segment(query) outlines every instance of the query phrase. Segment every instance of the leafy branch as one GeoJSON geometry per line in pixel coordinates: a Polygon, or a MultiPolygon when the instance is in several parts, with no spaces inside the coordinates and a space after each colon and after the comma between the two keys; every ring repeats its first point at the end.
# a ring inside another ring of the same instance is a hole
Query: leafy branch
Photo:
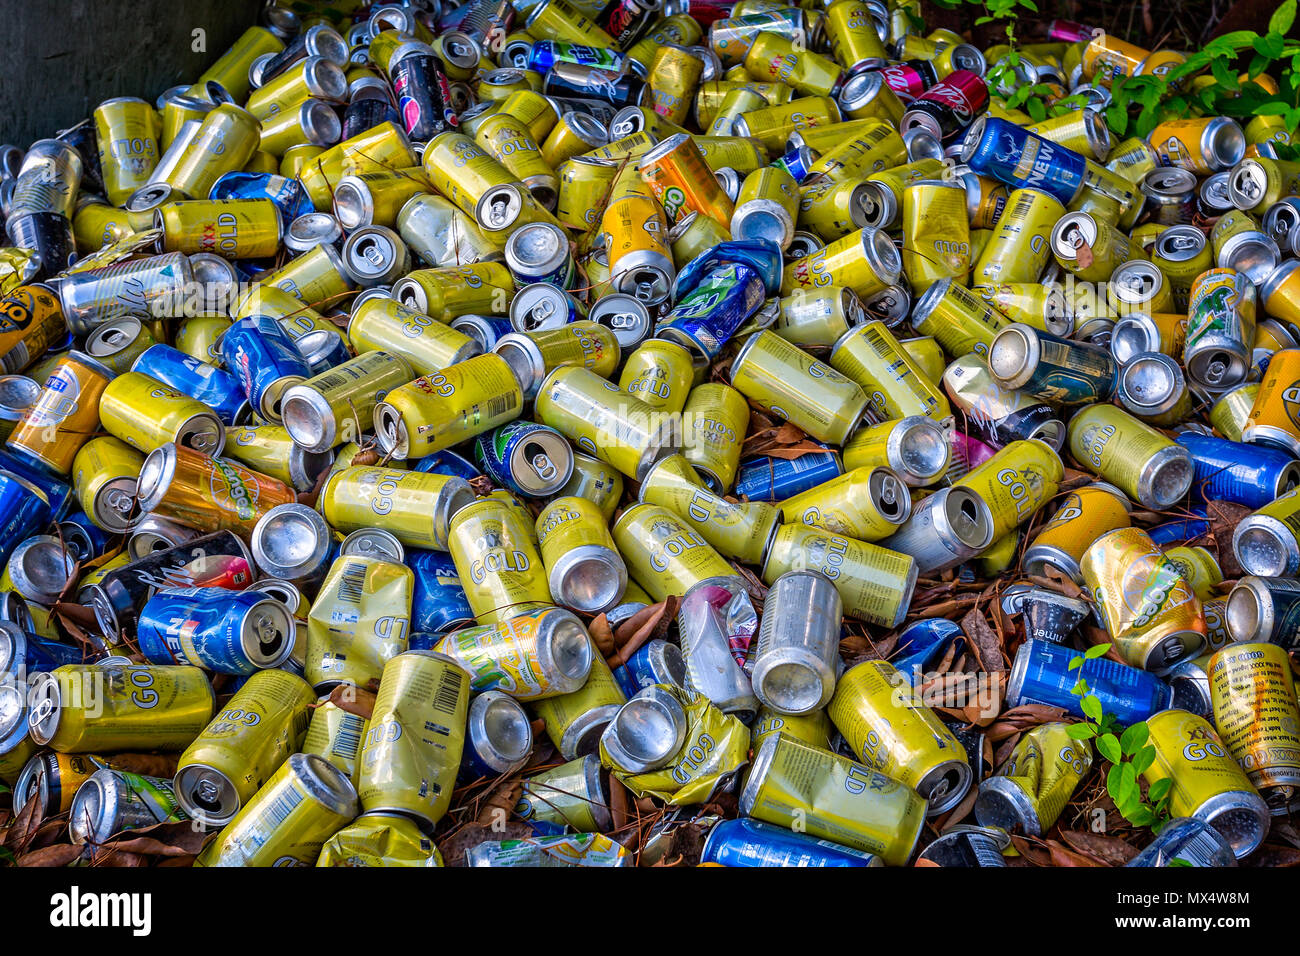
{"type": "MultiPolygon", "coordinates": [[[[1138,779],[1154,762],[1157,750],[1148,743],[1150,734],[1146,721],[1135,723],[1121,731],[1114,715],[1105,713],[1100,700],[1080,674],[1073,691],[1080,699],[1080,707],[1085,716],[1084,721],[1070,725],[1068,732],[1073,739],[1094,741],[1097,750],[1111,765],[1106,775],[1106,789],[1119,811],[1131,825],[1158,828],[1169,820],[1169,800],[1172,778],[1166,778],[1153,783],[1143,799],[1138,779]]],[[[1069,670],[1081,669],[1086,660],[1101,658],[1109,649],[1110,643],[1092,646],[1082,655],[1074,657],[1069,664],[1069,670]]]]}

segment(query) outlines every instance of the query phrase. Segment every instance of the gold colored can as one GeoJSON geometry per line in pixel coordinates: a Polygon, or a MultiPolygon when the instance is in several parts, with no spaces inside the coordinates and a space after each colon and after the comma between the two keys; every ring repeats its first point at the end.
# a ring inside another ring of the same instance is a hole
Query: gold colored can
{"type": "MultiPolygon", "coordinates": [[[[810,169],[808,178],[814,181],[823,177],[838,181],[854,180],[901,165],[907,161],[906,147],[901,137],[890,123],[879,120],[857,121],[864,125],[847,137],[838,138],[835,144],[826,148],[818,139],[801,136],[803,143],[821,154],[810,169]]],[[[967,223],[964,190],[960,194],[961,220],[967,223]]]]}
{"type": "Polygon", "coordinates": [[[15,286],[0,298],[0,373],[9,374],[22,372],[45,353],[50,346],[61,340],[67,334],[60,300],[48,286],[37,284],[15,286]]]}
{"type": "Polygon", "coordinates": [[[256,425],[234,426],[227,429],[224,456],[240,463],[253,471],[277,480],[298,491],[311,491],[317,478],[330,462],[329,454],[312,452],[295,443],[287,428],[269,423],[256,425]]]}
{"type": "Polygon", "coordinates": [[[760,82],[781,82],[792,87],[799,94],[825,96],[838,92],[845,72],[835,61],[809,50],[803,40],[796,42],[774,33],[764,32],[755,37],[744,58],[744,66],[750,76],[760,82]]]}
{"type": "Polygon", "coordinates": [[[656,601],[662,601],[671,595],[683,595],[694,586],[707,579],[734,576],[735,572],[723,556],[697,531],[686,521],[664,507],[642,503],[626,509],[612,528],[614,540],[629,569],[631,577],[656,601]]]}
{"type": "MultiPolygon", "coordinates": [[[[382,315],[391,323],[392,318],[400,319],[403,326],[421,324],[406,311],[396,311],[387,303],[392,301],[445,324],[462,314],[493,315],[507,315],[514,284],[507,268],[501,262],[489,261],[454,267],[412,270],[394,285],[394,299],[377,298],[362,304],[368,316],[375,317],[382,315]]],[[[376,337],[388,342],[388,347],[393,348],[390,336],[376,337]]],[[[368,333],[361,331],[363,340],[368,333]]]]}
{"type": "Polygon", "coordinates": [[[1217,561],[1209,551],[1202,547],[1180,546],[1166,549],[1164,555],[1177,566],[1184,579],[1203,603],[1213,598],[1215,594],[1215,586],[1223,581],[1223,575],[1217,561]]]}
{"type": "Polygon", "coordinates": [[[1244,857],[1258,847],[1269,827],[1269,809],[1244,771],[1229,754],[1226,746],[1208,722],[1201,717],[1181,709],[1169,709],[1151,716],[1147,722],[1155,758],[1143,775],[1149,786],[1167,778],[1171,782],[1169,792],[1169,811],[1176,818],[1195,817],[1215,827],[1232,846],[1236,857],[1244,857]]]}
{"type": "Polygon", "coordinates": [[[917,566],[913,558],[870,543],[834,534],[800,523],[785,523],[778,528],[762,567],[762,578],[769,586],[784,573],[794,570],[818,570],[832,580],[843,602],[846,614],[886,627],[897,627],[906,616],[918,574],[917,566]]]}
{"type": "Polygon", "coordinates": [[[559,491],[560,496],[584,498],[597,506],[606,522],[612,519],[622,498],[623,478],[618,471],[600,460],[575,452],[573,473],[566,485],[559,491]]]}
{"type": "MultiPolygon", "coordinates": [[[[405,169],[420,164],[405,133],[390,121],[382,123],[351,138],[328,148],[303,166],[298,177],[317,210],[326,211],[332,209],[333,189],[344,176],[382,169],[405,169]]],[[[426,161],[424,167],[435,187],[455,202],[455,197],[443,190],[443,184],[433,179],[430,163],[426,161]]],[[[441,138],[436,136],[430,146],[441,138]]]]}
{"type": "Polygon", "coordinates": [[[763,108],[767,105],[767,101],[758,91],[742,86],[738,86],[726,92],[705,131],[709,136],[728,136],[735,135],[735,121],[743,114],[763,108]]]}
{"type": "Polygon", "coordinates": [[[1260,388],[1260,383],[1245,383],[1234,387],[1218,396],[1211,408],[1209,415],[1210,423],[1219,434],[1231,441],[1243,441],[1243,429],[1249,425],[1251,411],[1255,405],[1260,388]]]}
{"type": "Polygon", "coordinates": [[[868,396],[870,413],[879,422],[919,415],[941,421],[951,418],[952,412],[947,398],[942,391],[911,358],[889,329],[881,321],[872,321],[856,326],[844,334],[834,345],[829,359],[832,367],[859,385],[868,396]]]}
{"type": "MultiPolygon", "coordinates": [[[[779,83],[757,83],[749,80],[747,74],[735,80],[713,80],[702,83],[695,99],[695,116],[700,129],[709,131],[729,94],[736,90],[744,90],[758,94],[764,101],[738,113],[733,120],[743,114],[753,112],[766,106],[777,106],[791,101],[793,93],[790,87],[779,83]]],[[[744,70],[741,65],[738,70],[743,74],[744,70]]]]}
{"type": "Polygon", "coordinates": [[[372,424],[374,406],[390,391],[407,383],[413,376],[411,365],[403,358],[388,351],[365,352],[287,389],[282,398],[281,408],[284,424],[299,446],[309,453],[324,453],[344,442],[360,438],[372,424]]]}
{"type": "Polygon", "coordinates": [[[1085,587],[1094,598],[1099,615],[1116,648],[1127,663],[1148,670],[1163,671],[1198,652],[1204,642],[1207,629],[1201,603],[1176,563],[1165,556],[1144,530],[1129,527],[1108,532],[1089,545],[1080,562],[1085,587]]]}
{"type": "Polygon", "coordinates": [[[224,173],[243,169],[257,150],[260,137],[260,122],[249,112],[230,103],[223,103],[207,114],[194,138],[169,172],[165,181],[180,195],[196,198],[207,196],[216,180],[224,173]]]}
{"type": "Polygon", "coordinates": [[[889,58],[875,26],[870,7],[861,0],[836,0],[826,10],[825,30],[834,59],[851,74],[885,63],[889,58]]]}
{"type": "Polygon", "coordinates": [[[393,812],[413,817],[433,827],[448,811],[463,753],[470,692],[470,677],[458,662],[442,654],[416,650],[396,655],[384,665],[383,674],[357,765],[357,794],[365,812],[393,812]]]}
{"type": "Polygon", "coordinates": [[[1093,758],[1092,747],[1087,740],[1076,740],[1070,736],[1067,723],[1053,722],[1033,727],[1020,739],[1006,763],[995,774],[981,783],[974,810],[976,820],[983,826],[995,826],[1008,831],[1017,828],[1032,836],[1040,836],[1049,832],[1064,810],[1076,788],[1091,767],[1093,758]]]}
{"type": "Polygon", "coordinates": [[[353,284],[345,272],[340,254],[332,245],[323,244],[289,260],[277,270],[259,276],[257,289],[275,288],[298,299],[300,304],[325,307],[339,300],[352,290],[353,284]]]}
{"type": "Polygon", "coordinates": [[[920,700],[904,675],[886,661],[864,661],[845,672],[838,681],[826,712],[854,754],[862,763],[916,790],[928,802],[928,816],[939,815],[959,803],[969,790],[973,775],[963,746],[929,706],[920,700]]]}
{"type": "Polygon", "coordinates": [[[626,585],[627,573],[608,528],[606,518],[598,505],[585,497],[575,495],[557,497],[544,506],[534,525],[542,560],[547,572],[549,589],[557,603],[587,614],[603,613],[618,604],[626,585]]]}
{"type": "Polygon", "coordinates": [[[442,857],[432,838],[413,820],[400,814],[365,813],[334,834],[323,844],[316,867],[383,867],[438,868],[444,865],[442,857]]]}
{"type": "Polygon", "coordinates": [[[73,218],[73,234],[78,253],[84,256],[97,252],[105,246],[110,246],[132,235],[136,230],[130,213],[101,201],[88,200],[80,201],[73,218]]]}
{"type": "Polygon", "coordinates": [[[284,670],[270,669],[254,672],[180,756],[174,781],[175,797],[189,817],[211,826],[225,826],[291,754],[299,751],[306,733],[315,696],[310,687],[300,676],[284,670]]]}
{"type": "Polygon", "coordinates": [[[1043,284],[1026,282],[977,285],[970,289],[996,311],[1004,315],[1011,321],[1029,325],[1052,334],[1068,333],[1073,323],[1067,311],[1066,298],[1060,289],[1043,284]]]}
{"type": "MultiPolygon", "coordinates": [[[[515,815],[529,822],[543,822],[570,827],[580,833],[593,833],[608,829],[613,825],[608,805],[607,786],[599,757],[595,752],[588,752],[564,764],[523,780],[519,801],[514,808],[515,815]]],[[[554,708],[561,697],[534,705],[537,711],[554,708]]],[[[597,731],[595,744],[599,743],[597,731]]],[[[551,722],[547,719],[548,731],[551,722]]]]}
{"type": "Polygon", "coordinates": [[[1088,547],[1104,534],[1114,530],[1131,526],[1131,505],[1126,496],[1118,489],[1104,483],[1095,483],[1071,492],[1062,499],[1056,511],[1039,532],[1022,557],[1022,569],[1027,574],[1044,575],[1048,565],[1058,568],[1078,584],[1084,580],[1079,563],[1088,547]]]}
{"type": "Polygon", "coordinates": [[[751,336],[737,355],[731,367],[731,385],[746,397],[790,422],[821,441],[841,445],[864,418],[869,397],[857,383],[771,331],[765,330],[751,336]]]}
{"type": "Polygon", "coordinates": [[[33,677],[30,688],[30,732],[34,743],[62,753],[90,753],[132,750],[183,750],[199,735],[214,714],[215,697],[205,672],[193,666],[67,664],[33,677]]]}
{"type": "Polygon", "coordinates": [[[655,52],[650,71],[650,90],[655,112],[679,126],[685,123],[690,114],[695,92],[698,87],[704,71],[704,62],[688,50],[678,46],[664,45],[655,52]]]}
{"type": "Polygon", "coordinates": [[[1011,324],[1011,320],[988,304],[969,289],[951,280],[941,279],[930,286],[917,300],[912,313],[912,327],[921,335],[934,337],[950,356],[961,356],[973,352],[987,359],[991,342],[999,331],[1011,324]]]}
{"type": "Polygon", "coordinates": [[[318,508],[332,527],[345,533],[375,527],[390,531],[406,546],[418,548],[448,550],[449,526],[453,514],[473,501],[473,494],[465,480],[457,476],[373,466],[352,466],[332,472],[320,492],[318,508]]]}
{"type": "Polygon", "coordinates": [[[797,289],[817,289],[833,286],[848,287],[865,301],[896,283],[902,272],[902,258],[884,230],[864,228],[834,241],[811,255],[787,264],[783,272],[780,292],[782,296],[792,295],[797,289]]]}
{"type": "Polygon", "coordinates": [[[356,791],[340,770],[319,756],[298,753],[290,756],[214,840],[208,843],[194,861],[196,867],[231,867],[314,866],[325,841],[356,817],[359,807],[356,791]]]}
{"type": "Polygon", "coordinates": [[[341,555],[333,561],[309,611],[304,676],[319,694],[338,684],[352,684],[363,687],[380,678],[385,662],[407,649],[410,627],[409,612],[414,579],[411,570],[404,565],[362,555],[341,555]]]}
{"type": "Polygon", "coordinates": [[[259,25],[248,28],[221,57],[199,76],[186,95],[206,98],[206,85],[210,82],[219,83],[236,102],[242,102],[248,98],[251,87],[249,72],[254,60],[266,54],[278,54],[284,50],[284,43],[269,30],[259,25]]]}
{"type": "Polygon", "coordinates": [[[994,227],[993,235],[976,262],[971,279],[977,285],[994,285],[1002,283],[1036,283],[1051,257],[1050,240],[1053,228],[1066,209],[1051,195],[1038,189],[1023,188],[1015,190],[1008,195],[1005,211],[994,227]]]}
{"type": "Polygon", "coordinates": [[[692,388],[683,411],[683,455],[710,488],[718,494],[725,494],[734,484],[744,439],[749,420],[749,407],[743,395],[735,389],[720,383],[708,383],[692,388]]]}
{"type": "Polygon", "coordinates": [[[875,542],[892,534],[909,518],[912,503],[907,485],[897,473],[885,466],[854,468],[839,476],[781,502],[781,513],[787,522],[797,522],[865,542],[875,542]]]}
{"type": "Polygon", "coordinates": [[[1102,33],[1093,38],[1082,50],[1081,65],[1083,77],[1108,88],[1116,77],[1136,75],[1142,63],[1152,54],[1147,50],[1108,34],[1102,33]]]}
{"type": "Polygon", "coordinates": [[[1047,443],[1037,439],[1013,441],[964,476],[958,484],[982,498],[989,506],[993,517],[993,539],[1000,539],[1031,518],[1036,511],[1055,496],[1064,474],[1063,465],[1057,452],[1047,443]]]}
{"type": "MultiPolygon", "coordinates": [[[[445,324],[441,319],[407,307],[393,298],[376,297],[368,299],[353,311],[347,330],[348,337],[359,356],[372,352],[392,355],[419,375],[435,375],[451,366],[468,360],[481,353],[481,346],[469,336],[445,324]]],[[[446,270],[448,284],[457,280],[462,284],[476,276],[456,275],[462,270],[446,270]]],[[[431,287],[442,293],[443,289],[440,281],[436,287],[431,283],[425,286],[426,297],[431,287]]],[[[451,310],[435,304],[439,315],[446,314],[451,310]]],[[[408,374],[399,385],[408,382],[412,376],[408,374]]],[[[387,391],[398,386],[390,385],[387,391]]]]}
{"type": "Polygon", "coordinates": [[[781,519],[781,511],[766,502],[733,503],[707,489],[689,462],[681,455],[672,455],[662,460],[652,468],[641,484],[638,500],[668,510],[686,522],[722,555],[745,564],[757,565],[761,562],[781,519]]]}
{"type": "MultiPolygon", "coordinates": [[[[770,153],[782,153],[790,133],[839,124],[841,117],[839,107],[833,98],[826,96],[805,96],[744,113],[732,124],[735,135],[754,139],[770,153]]],[[[805,143],[815,150],[816,146],[805,143]]]]}
{"type": "Polygon", "coordinates": [[[525,79],[529,84],[527,88],[515,91],[502,100],[500,111],[524,122],[528,127],[532,138],[539,143],[543,142],[561,119],[558,109],[549,99],[540,92],[542,79],[535,71],[526,71],[525,79]],[[533,78],[537,80],[537,86],[531,85],[533,78]]]}
{"type": "Polygon", "coordinates": [[[331,702],[328,697],[322,697],[311,712],[311,718],[301,749],[303,753],[317,755],[327,760],[350,778],[354,775],[357,759],[364,734],[366,719],[331,702]]]}
{"type": "Polygon", "coordinates": [[[36,402],[25,413],[5,442],[6,449],[38,463],[56,474],[67,475],[79,450],[99,428],[101,423],[101,399],[115,377],[112,370],[81,352],[71,351],[62,356],[53,367],[36,402]]]}
{"type": "Polygon", "coordinates": [[[1265,800],[1273,815],[1284,815],[1295,799],[1300,780],[1300,713],[1297,708],[1294,683],[1286,651],[1281,646],[1267,643],[1244,643],[1230,645],[1216,652],[1210,660],[1208,670],[1215,727],[1232,758],[1245,770],[1251,782],[1265,800]]]}
{"type": "Polygon", "coordinates": [[[581,156],[576,156],[565,161],[556,168],[559,181],[556,216],[564,225],[577,229],[588,229],[598,224],[618,168],[617,161],[581,156]]]}
{"type": "Polygon", "coordinates": [[[141,373],[129,372],[118,376],[104,389],[99,401],[99,417],[105,430],[140,451],[148,453],[170,442],[213,455],[221,454],[225,440],[224,425],[208,406],[141,373]]]}
{"type": "Polygon", "coordinates": [[[545,566],[534,538],[534,522],[518,515],[497,499],[489,498],[476,501],[459,509],[450,519],[448,547],[465,589],[467,601],[481,624],[495,624],[552,604],[545,566]]]}
{"type": "Polygon", "coordinates": [[[1071,453],[1076,460],[1122,490],[1131,498],[1149,509],[1160,511],[1170,507],[1187,493],[1193,480],[1193,470],[1190,456],[1186,450],[1155,429],[1113,405],[1092,405],[1075,414],[1068,426],[1068,441],[1071,453]]]}
{"type": "Polygon", "coordinates": [[[558,179],[555,172],[542,157],[539,145],[533,138],[527,124],[511,115],[501,112],[489,116],[478,125],[474,140],[492,156],[509,172],[511,180],[520,182],[530,190],[539,203],[549,208],[555,206],[558,179]]]}
{"type": "Polygon", "coordinates": [[[653,408],[678,414],[684,407],[694,379],[694,363],[691,353],[676,342],[652,338],[644,341],[633,350],[626,359],[619,381],[620,387],[653,408]]]}
{"type": "Polygon", "coordinates": [[[160,124],[158,113],[148,102],[135,97],[120,97],[104,101],[94,110],[93,117],[101,171],[106,196],[112,205],[121,207],[133,192],[148,182],[158,161],[160,124]]]}
{"type": "Polygon", "coordinates": [[[531,8],[524,25],[525,30],[534,37],[541,39],[549,39],[596,47],[616,48],[615,42],[609,34],[583,15],[581,11],[567,0],[543,0],[531,8]]]}
{"type": "MultiPolygon", "coordinates": [[[[605,660],[592,643],[590,671],[582,688],[571,693],[534,701],[531,706],[534,713],[545,721],[547,733],[561,756],[570,760],[597,753],[601,733],[627,699],[605,660]]],[[[535,787],[536,777],[525,784],[526,790],[521,799],[527,799],[529,785],[535,787]]],[[[600,805],[592,805],[593,816],[600,813],[600,805]]]]}
{"type": "Polygon", "coordinates": [[[274,256],[280,245],[283,229],[279,207],[270,199],[243,199],[209,200],[204,199],[169,203],[156,210],[154,226],[162,231],[160,249],[166,252],[179,251],[187,254],[213,253],[227,259],[253,259],[274,256]]]}
{"type": "Polygon", "coordinates": [[[99,527],[111,533],[121,533],[129,529],[140,517],[136,499],[137,479],[144,461],[144,456],[115,437],[101,436],[92,439],[80,448],[73,462],[71,474],[74,491],[84,513],[99,527]]]}
{"type": "Polygon", "coordinates": [[[550,372],[539,388],[535,403],[535,415],[538,421],[559,431],[584,451],[610,464],[629,477],[640,480],[659,459],[680,450],[680,415],[657,409],[581,366],[561,366],[550,372]]]}
{"type": "Polygon", "coordinates": [[[971,257],[970,235],[964,188],[953,183],[933,180],[920,180],[903,190],[903,229],[904,239],[902,253],[903,270],[914,292],[921,294],[938,280],[945,278],[964,283],[970,271],[971,257]]]}
{"type": "Polygon", "coordinates": [[[830,722],[825,710],[821,709],[802,715],[782,714],[763,706],[751,726],[751,748],[756,754],[768,739],[780,734],[820,750],[830,750],[830,722]]]}
{"type": "Polygon", "coordinates": [[[498,690],[516,699],[529,701],[570,694],[580,690],[588,679],[595,648],[581,620],[568,610],[555,607],[536,607],[500,623],[464,628],[451,633],[438,643],[436,650],[454,660],[470,677],[470,683],[475,691],[498,690]]]}
{"type": "Polygon", "coordinates": [[[494,353],[487,353],[450,366],[438,373],[421,377],[392,391],[375,408],[375,433],[383,451],[397,458],[423,457],[457,444],[519,417],[524,401],[520,385],[506,360],[494,353]]]}
{"type": "Polygon", "coordinates": [[[739,804],[741,814],[786,828],[801,825],[804,833],[878,856],[886,865],[903,866],[909,861],[925,822],[927,803],[915,790],[875,770],[824,749],[808,745],[783,732],[766,738],[755,756],[741,793],[739,804]]]}

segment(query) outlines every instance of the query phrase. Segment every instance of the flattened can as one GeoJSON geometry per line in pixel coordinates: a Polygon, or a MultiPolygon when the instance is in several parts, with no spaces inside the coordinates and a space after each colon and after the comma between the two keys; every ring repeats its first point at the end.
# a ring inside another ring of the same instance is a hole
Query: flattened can
{"type": "Polygon", "coordinates": [[[391,659],[385,666],[356,770],[358,795],[363,810],[396,812],[433,826],[447,811],[462,759],[470,692],[470,678],[456,660],[430,651],[408,651],[391,659]]]}
{"type": "Polygon", "coordinates": [[[305,678],[319,694],[341,683],[364,687],[373,679],[378,679],[386,662],[407,649],[409,640],[411,597],[413,578],[411,571],[403,565],[378,558],[344,555],[334,560],[308,613],[305,678]]]}
{"type": "Polygon", "coordinates": [[[905,677],[892,665],[884,661],[865,661],[843,673],[826,711],[856,757],[863,763],[916,790],[928,803],[927,816],[936,816],[957,805],[967,793],[973,776],[964,748],[933,710],[916,697],[905,677]]]}
{"type": "Polygon", "coordinates": [[[354,819],[360,810],[356,790],[341,771],[319,756],[298,753],[289,757],[212,842],[206,845],[195,861],[195,866],[240,866],[244,867],[313,866],[326,840],[354,819]]]}
{"type": "Polygon", "coordinates": [[[627,570],[608,528],[605,517],[596,504],[584,498],[571,496],[556,498],[547,504],[537,518],[536,528],[542,559],[547,571],[550,592],[558,603],[584,613],[598,614],[613,608],[621,598],[627,583],[627,570]]]}
{"type": "Polygon", "coordinates": [[[1031,836],[1046,834],[1060,817],[1076,787],[1091,767],[1093,757],[1091,745],[1085,740],[1076,740],[1069,736],[1066,723],[1053,722],[1034,727],[1023,736],[1007,762],[993,776],[980,783],[974,814],[980,825],[1000,828],[1009,832],[1016,828],[1031,836]]]}
{"type": "Polygon", "coordinates": [[[177,800],[191,818],[216,827],[226,824],[292,753],[301,749],[315,696],[305,680],[284,670],[263,670],[252,675],[181,756],[173,783],[177,800]]]}
{"type": "Polygon", "coordinates": [[[1273,815],[1283,815],[1294,801],[1300,782],[1300,713],[1297,709],[1293,678],[1285,649],[1273,644],[1245,643],[1230,645],[1216,652],[1209,662],[1209,676],[1215,727],[1229,753],[1245,771],[1268,805],[1273,815]]]}
{"type": "Polygon", "coordinates": [[[533,525],[496,499],[481,499],[458,510],[450,521],[448,547],[465,588],[466,597],[480,624],[495,624],[552,604],[545,567],[533,537],[533,525]]]}
{"type": "Polygon", "coordinates": [[[1151,745],[1155,748],[1155,759],[1143,775],[1148,785],[1170,778],[1169,812],[1175,818],[1193,817],[1214,826],[1232,846],[1236,858],[1247,856],[1259,846],[1268,831],[1270,812],[1247,775],[1231,756],[1211,725],[1201,717],[1175,708],[1152,716],[1148,721],[1151,745]]]}
{"type": "Polygon", "coordinates": [[[918,574],[918,565],[912,557],[877,545],[833,534],[798,523],[786,523],[778,528],[762,566],[762,578],[770,586],[781,575],[792,570],[812,569],[819,571],[832,580],[843,601],[846,614],[886,627],[897,627],[906,616],[918,574]]]}
{"type": "Polygon", "coordinates": [[[788,828],[800,822],[806,834],[877,855],[887,865],[903,867],[911,856],[924,825],[927,802],[912,789],[868,767],[823,749],[807,745],[782,733],[766,739],[755,756],[741,793],[739,807],[743,815],[788,828]]]}
{"type": "Polygon", "coordinates": [[[737,355],[731,367],[731,385],[747,397],[821,441],[841,445],[864,418],[869,398],[858,384],[773,332],[765,330],[751,336],[737,355]]]}
{"type": "Polygon", "coordinates": [[[1205,641],[1207,627],[1200,601],[1176,565],[1139,528],[1121,528],[1101,536],[1084,552],[1080,565],[1086,588],[1093,597],[1099,617],[1123,659],[1131,665],[1152,671],[1165,671],[1184,658],[1195,656],[1205,641]]]}
{"type": "Polygon", "coordinates": [[[215,708],[215,696],[205,673],[197,667],[188,666],[64,664],[50,672],[35,675],[30,686],[31,713],[29,730],[35,743],[63,753],[90,753],[129,750],[180,750],[189,745],[209,722],[215,708]]]}

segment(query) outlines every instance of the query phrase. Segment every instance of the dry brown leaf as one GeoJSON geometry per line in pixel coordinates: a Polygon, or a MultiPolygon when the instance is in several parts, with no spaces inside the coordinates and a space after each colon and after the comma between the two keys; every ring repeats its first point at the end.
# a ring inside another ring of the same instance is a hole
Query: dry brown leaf
{"type": "Polygon", "coordinates": [[[82,856],[83,846],[64,843],[45,847],[19,856],[16,861],[16,865],[22,867],[37,867],[46,868],[67,866],[82,856]]]}
{"type": "Polygon", "coordinates": [[[490,827],[495,821],[508,819],[518,802],[522,791],[522,780],[518,777],[508,777],[493,787],[483,799],[476,820],[478,824],[490,827]]]}
{"type": "Polygon", "coordinates": [[[986,729],[986,735],[993,743],[997,742],[1041,724],[1062,720],[1066,718],[1066,712],[1060,708],[1038,704],[1023,704],[1006,711],[986,729]]]}
{"type": "Polygon", "coordinates": [[[591,637],[601,655],[607,658],[614,655],[616,651],[613,632],[609,624],[605,613],[601,613],[591,621],[588,630],[591,637]]]}
{"type": "Polygon", "coordinates": [[[376,695],[370,691],[351,684],[339,684],[333,688],[329,697],[329,701],[344,711],[368,720],[372,717],[376,695]]]}
{"type": "Polygon", "coordinates": [[[1047,846],[1054,865],[1064,867],[1099,867],[1107,865],[1088,856],[1075,852],[1056,840],[1047,840],[1047,846]]]}
{"type": "Polygon", "coordinates": [[[1064,841],[1077,851],[1110,866],[1123,866],[1139,853],[1138,849],[1118,837],[1082,830],[1063,830],[1059,832],[1064,841]]]}
{"type": "Polygon", "coordinates": [[[961,619],[961,626],[971,644],[984,671],[990,673],[1001,673],[1006,671],[1003,648],[996,634],[989,625],[983,613],[974,608],[961,619]]]}
{"type": "Polygon", "coordinates": [[[623,664],[645,643],[666,633],[675,618],[680,602],[680,598],[671,594],[666,600],[642,609],[621,625],[614,634],[614,642],[619,651],[608,660],[609,667],[615,668],[623,664]]]}
{"type": "Polygon", "coordinates": [[[38,811],[39,801],[39,794],[33,793],[17,814],[12,822],[5,830],[2,845],[16,855],[26,849],[41,822],[38,811]]]}
{"type": "Polygon", "coordinates": [[[1010,834],[1012,844],[1023,857],[1035,866],[1049,867],[1057,865],[1053,860],[1050,850],[1039,840],[1019,834],[1010,834]]]}

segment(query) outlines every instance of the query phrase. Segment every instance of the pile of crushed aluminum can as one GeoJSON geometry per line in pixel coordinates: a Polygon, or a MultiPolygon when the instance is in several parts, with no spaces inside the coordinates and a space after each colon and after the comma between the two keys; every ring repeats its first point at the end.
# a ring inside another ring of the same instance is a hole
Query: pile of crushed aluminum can
{"type": "Polygon", "coordinates": [[[1300,172],[1279,117],[1186,116],[1116,143],[1102,118],[1114,77],[1170,70],[1186,58],[1056,20],[1018,48],[978,49],[950,31],[921,32],[918,4],[855,0],[787,6],[779,0],[555,0],[388,5],[283,0],[190,86],[103,101],[75,128],[0,154],[0,427],[0,773],[25,832],[101,862],[133,835],[191,833],[195,866],[1022,865],[1086,828],[1116,864],[1234,866],[1300,801],[1300,717],[1288,654],[1300,641],[1300,172]],[[1144,721],[1153,754],[1131,764],[1138,794],[1169,787],[1158,832],[1126,823],[1101,784],[1104,754],[1068,728],[1086,716],[1116,733],[1144,721]],[[1089,103],[1038,123],[1005,100],[1027,82],[1089,103]]]}

